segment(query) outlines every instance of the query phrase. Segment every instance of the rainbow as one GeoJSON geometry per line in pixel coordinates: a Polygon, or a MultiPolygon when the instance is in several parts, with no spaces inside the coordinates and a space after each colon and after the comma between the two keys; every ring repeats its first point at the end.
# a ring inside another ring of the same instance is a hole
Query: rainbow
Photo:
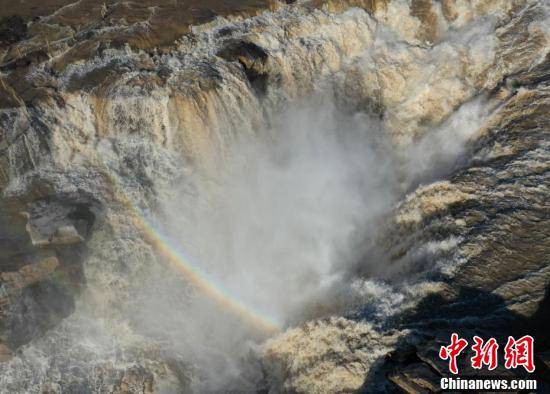
{"type": "Polygon", "coordinates": [[[175,246],[167,236],[155,228],[154,224],[146,218],[124,192],[115,178],[109,174],[106,174],[116,191],[117,198],[132,214],[132,219],[136,228],[142,233],[145,239],[164,260],[184,277],[187,281],[193,285],[206,296],[222,307],[224,311],[228,311],[240,318],[243,322],[268,334],[273,334],[281,331],[281,325],[261,312],[243,302],[235,295],[230,294],[222,285],[209,278],[208,274],[202,270],[200,265],[182,251],[180,247],[175,246]]]}

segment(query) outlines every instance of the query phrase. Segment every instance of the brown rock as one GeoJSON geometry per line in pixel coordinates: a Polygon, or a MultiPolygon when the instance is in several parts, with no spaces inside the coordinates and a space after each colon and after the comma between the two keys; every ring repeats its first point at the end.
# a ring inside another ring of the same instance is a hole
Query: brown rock
{"type": "Polygon", "coordinates": [[[37,263],[23,266],[18,272],[6,272],[0,273],[0,280],[7,284],[10,288],[19,290],[31,285],[42,281],[49,280],[51,275],[59,265],[59,260],[55,257],[49,257],[37,263]]]}
{"type": "Polygon", "coordinates": [[[113,394],[139,393],[146,394],[152,394],[154,391],[154,375],[141,366],[135,366],[125,371],[122,376],[119,383],[113,392],[113,394]]]}
{"type": "Polygon", "coordinates": [[[67,245],[79,243],[84,240],[82,236],[78,233],[75,227],[71,225],[59,227],[51,237],[49,242],[53,245],[67,245]]]}
{"type": "Polygon", "coordinates": [[[3,362],[9,361],[12,357],[12,354],[10,349],[4,344],[0,343],[0,363],[3,362]]]}
{"type": "Polygon", "coordinates": [[[50,257],[38,263],[24,266],[19,271],[26,285],[34,284],[40,281],[47,280],[59,265],[59,260],[55,257],[50,257]]]}
{"type": "Polygon", "coordinates": [[[403,374],[397,373],[398,374],[393,374],[388,377],[390,381],[397,385],[403,392],[410,394],[414,394],[429,393],[430,391],[417,384],[411,380],[403,374]]]}

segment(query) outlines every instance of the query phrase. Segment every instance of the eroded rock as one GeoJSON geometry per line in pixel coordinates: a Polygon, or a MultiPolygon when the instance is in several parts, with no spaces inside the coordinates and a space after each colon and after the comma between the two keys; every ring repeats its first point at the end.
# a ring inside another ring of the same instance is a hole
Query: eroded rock
{"type": "Polygon", "coordinates": [[[381,333],[368,324],[355,322],[341,318],[332,318],[325,321],[310,322],[299,328],[292,329],[278,337],[267,342],[264,349],[265,366],[269,373],[271,387],[277,391],[303,393],[336,393],[351,392],[361,387],[369,370],[376,361],[390,350],[399,338],[400,333],[381,333]]]}
{"type": "MultiPolygon", "coordinates": [[[[268,342],[265,347],[266,378],[275,390],[333,392],[375,389],[383,378],[371,372],[386,362],[385,355],[392,349],[405,355],[390,362],[398,365],[392,379],[407,390],[432,390],[432,372],[443,373],[445,367],[435,363],[433,338],[415,338],[415,351],[410,354],[406,330],[446,334],[450,327],[468,329],[495,327],[536,332],[542,351],[547,347],[548,235],[547,197],[548,193],[548,40],[545,9],[537,2],[490,1],[471,3],[460,1],[351,1],[300,2],[248,20],[214,20],[216,15],[255,14],[272,2],[243,2],[236,8],[203,1],[196,9],[152,2],[149,6],[81,1],[28,25],[28,31],[16,20],[7,27],[16,33],[2,58],[0,168],[0,185],[18,209],[0,217],[0,270],[3,280],[1,291],[0,358],[52,329],[74,309],[73,295],[63,278],[72,262],[78,267],[79,247],[92,246],[86,269],[90,309],[116,326],[132,319],[125,314],[142,284],[141,279],[156,255],[132,220],[135,211],[123,193],[130,192],[141,209],[155,209],[155,182],[172,179],[176,151],[201,169],[221,166],[229,141],[255,133],[277,110],[318,92],[333,92],[338,106],[351,113],[356,109],[375,112],[384,130],[398,146],[412,145],[477,96],[491,101],[478,133],[471,136],[465,157],[444,181],[422,180],[423,186],[412,185],[381,237],[375,260],[380,269],[360,266],[358,271],[399,286],[399,277],[429,276],[428,292],[412,291],[402,296],[428,300],[396,317],[390,314],[389,323],[399,328],[399,335],[362,321],[372,316],[353,310],[355,318],[334,318],[306,323],[268,342]],[[27,232],[7,230],[18,212],[25,212],[27,232]],[[90,198],[105,209],[98,232],[91,231],[96,219],[90,198]],[[209,25],[189,28],[194,18],[209,25]],[[45,253],[55,253],[55,260],[41,260],[45,253]]],[[[152,391],[152,375],[146,367],[123,371],[116,390],[145,392],[152,391]]],[[[83,383],[69,381],[63,388],[80,388],[83,383]]],[[[117,371],[106,372],[110,381],[118,379],[117,371]]]]}
{"type": "Polygon", "coordinates": [[[58,277],[60,264],[56,257],[51,257],[37,263],[25,265],[17,272],[0,272],[0,314],[2,318],[0,325],[0,339],[12,349],[16,349],[36,337],[44,334],[46,330],[52,328],[64,318],[70,315],[74,309],[74,302],[70,290],[58,277]]]}

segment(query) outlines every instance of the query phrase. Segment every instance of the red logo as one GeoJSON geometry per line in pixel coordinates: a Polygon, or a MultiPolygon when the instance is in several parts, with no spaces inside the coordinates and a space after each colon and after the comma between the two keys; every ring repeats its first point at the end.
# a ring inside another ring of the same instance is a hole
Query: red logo
{"type": "MultiPolygon", "coordinates": [[[[534,357],[534,341],[533,337],[526,335],[517,340],[510,336],[504,349],[505,368],[510,369],[522,366],[530,373],[535,372],[534,357]]],[[[491,338],[486,341],[477,336],[473,336],[474,344],[471,346],[474,356],[470,358],[471,364],[474,369],[482,369],[484,365],[490,370],[494,370],[498,365],[498,352],[499,346],[495,338],[491,338]]],[[[452,374],[458,374],[457,358],[464,350],[468,345],[468,341],[459,337],[457,333],[452,333],[451,338],[451,343],[447,346],[441,346],[439,353],[439,357],[444,360],[449,360],[449,369],[452,374]]]]}
{"type": "Polygon", "coordinates": [[[533,355],[534,345],[534,341],[533,337],[527,335],[517,340],[510,336],[505,347],[505,367],[508,369],[522,366],[530,373],[534,372],[535,368],[533,355]]]}
{"type": "Polygon", "coordinates": [[[498,363],[498,357],[497,353],[499,346],[497,342],[494,338],[490,338],[485,344],[483,339],[475,335],[474,338],[475,344],[471,347],[475,354],[471,359],[471,364],[474,369],[481,369],[483,365],[487,365],[489,370],[493,370],[497,367],[498,363]]]}
{"type": "Polygon", "coordinates": [[[445,360],[449,359],[449,370],[454,374],[458,374],[457,360],[456,359],[459,354],[465,349],[468,343],[465,339],[459,339],[458,334],[453,333],[451,337],[451,344],[445,347],[443,346],[440,348],[439,355],[441,359],[445,360]]]}

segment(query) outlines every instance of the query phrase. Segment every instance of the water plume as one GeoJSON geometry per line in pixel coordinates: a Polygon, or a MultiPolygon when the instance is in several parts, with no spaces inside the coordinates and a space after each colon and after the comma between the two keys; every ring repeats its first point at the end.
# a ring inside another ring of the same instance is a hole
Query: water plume
{"type": "MultiPolygon", "coordinates": [[[[172,184],[165,192],[157,225],[173,248],[183,250],[194,260],[209,282],[256,314],[266,316],[280,327],[296,325],[310,318],[321,317],[352,308],[376,292],[384,299],[402,296],[381,284],[363,285],[351,279],[360,264],[372,265],[380,275],[386,270],[384,261],[364,261],[361,244],[370,244],[378,234],[380,222],[389,214],[404,191],[403,178],[409,182],[441,173],[430,170],[453,164],[463,151],[466,140],[476,129],[474,123],[466,123],[481,106],[478,102],[468,104],[444,125],[425,137],[418,147],[404,152],[393,148],[378,119],[365,114],[343,115],[327,97],[298,104],[275,118],[271,127],[259,131],[255,138],[240,139],[231,146],[225,166],[215,173],[198,171],[183,183],[172,184]],[[459,133],[464,137],[446,146],[449,135],[459,133]]],[[[182,293],[181,282],[162,276],[144,285],[138,312],[138,325],[148,335],[165,338],[175,350],[205,374],[197,385],[199,391],[211,392],[232,387],[241,389],[257,387],[263,374],[254,362],[256,343],[266,338],[245,324],[219,303],[192,285],[182,293]]]]}

